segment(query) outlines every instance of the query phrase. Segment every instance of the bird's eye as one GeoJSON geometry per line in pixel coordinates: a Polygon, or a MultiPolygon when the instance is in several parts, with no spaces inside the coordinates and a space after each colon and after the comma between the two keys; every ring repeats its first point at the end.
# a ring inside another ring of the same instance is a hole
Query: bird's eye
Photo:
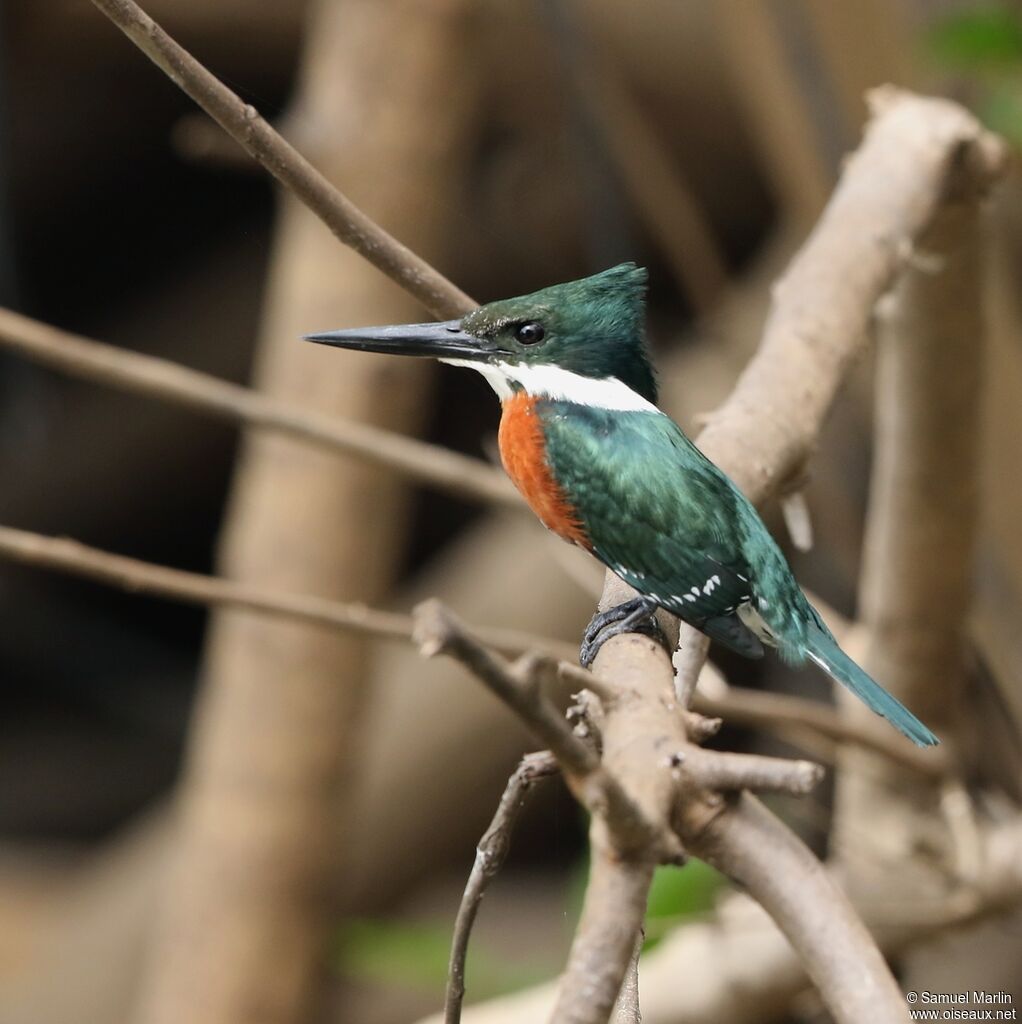
{"type": "Polygon", "coordinates": [[[545,331],[542,325],[537,322],[526,322],[519,325],[515,331],[515,336],[518,342],[524,345],[531,345],[539,343],[544,339],[545,331]]]}

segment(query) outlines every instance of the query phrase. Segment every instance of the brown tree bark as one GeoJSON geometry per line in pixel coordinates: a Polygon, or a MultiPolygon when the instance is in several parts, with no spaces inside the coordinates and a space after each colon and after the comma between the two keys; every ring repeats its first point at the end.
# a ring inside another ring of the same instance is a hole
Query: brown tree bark
{"type": "MultiPolygon", "coordinates": [[[[328,888],[348,823],[340,798],[357,749],[364,648],[360,641],[234,612],[217,615],[208,644],[205,687],[198,706],[180,804],[179,838],[137,1018],[149,1024],[303,1020],[312,1004],[330,918],[328,888]]],[[[295,116],[318,148],[311,156],[332,181],[342,182],[380,218],[429,255],[441,253],[446,215],[459,190],[462,141],[475,97],[472,74],[465,61],[468,4],[459,0],[409,0],[384,6],[365,0],[321,0],[309,20],[301,96],[295,116]]],[[[221,567],[226,574],[248,582],[335,597],[379,598],[393,576],[406,503],[394,478],[353,462],[344,464],[290,441],[254,433],[247,437],[223,532],[221,567]]],[[[416,425],[424,381],[422,365],[321,351],[298,340],[303,333],[339,325],[422,317],[411,301],[359,257],[344,249],[306,208],[284,197],[257,371],[258,387],[273,395],[404,431],[416,425]]]]}

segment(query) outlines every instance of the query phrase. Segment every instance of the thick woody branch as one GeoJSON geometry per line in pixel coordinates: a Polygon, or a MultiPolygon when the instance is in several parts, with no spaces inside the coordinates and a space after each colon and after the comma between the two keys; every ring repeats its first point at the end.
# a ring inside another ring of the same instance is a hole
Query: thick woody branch
{"type": "Polygon", "coordinates": [[[378,226],[337,189],[260,116],[253,106],[245,103],[175,41],[132,0],[93,0],[94,4],[159,67],[254,158],[318,216],[342,243],[349,246],[441,318],[457,316],[471,310],[476,304],[437,271],[378,226]]]}
{"type": "Polygon", "coordinates": [[[834,194],[805,245],[773,290],[773,301],[761,344],[724,405],[714,414],[698,439],[700,448],[732,477],[752,501],[760,502],[775,493],[804,466],[847,369],[862,350],[875,305],[912,258],[914,248],[950,195],[963,192],[975,195],[988,188],[1003,170],[1006,152],[999,138],[985,131],[971,114],[950,101],[915,96],[888,87],[869,94],[873,116],[861,147],[849,158],[834,194]]]}
{"type": "MultiPolygon", "coordinates": [[[[920,98],[888,88],[871,94],[873,114],[864,143],[849,161],[840,183],[809,240],[775,288],[774,301],[761,345],[728,399],[697,439],[701,449],[731,475],[754,503],[763,501],[802,473],[825,416],[851,362],[862,346],[876,302],[890,287],[950,195],[980,196],[1003,170],[1004,145],[961,108],[946,101],[920,98]]],[[[682,665],[677,682],[679,699],[687,706],[710,645],[690,627],[681,627],[682,665]]]]}
{"type": "MultiPolygon", "coordinates": [[[[875,114],[862,145],[847,164],[842,179],[816,229],[778,285],[762,343],[729,398],[699,437],[700,448],[729,474],[753,501],[761,502],[802,471],[835,394],[863,342],[874,305],[891,284],[950,192],[968,182],[970,193],[989,185],[1004,164],[1003,146],[955,104],[885,90],[873,96],[875,114]]],[[[863,931],[850,929],[845,950],[871,982],[860,987],[876,996],[877,1004],[866,1016],[872,1019],[905,1020],[905,1010],[888,970],[863,931]]],[[[793,943],[802,950],[813,922],[798,915],[804,901],[779,901],[770,881],[760,870],[749,872],[751,893],[771,909],[793,943]]],[[[863,1014],[849,1016],[842,977],[831,969],[836,965],[817,961],[813,974],[832,1013],[840,1021],[863,1019],[863,1014]]],[[[658,649],[633,646],[631,669],[652,680],[663,660],[658,649]]],[[[698,674],[702,642],[685,630],[681,644],[697,648],[684,673],[679,695],[685,701],[698,674]]],[[[622,673],[607,674],[604,667],[612,651],[621,650],[629,637],[608,642],[593,668],[609,684],[622,673]]],[[[712,817],[712,809],[694,799],[684,810],[694,820],[712,817]]],[[[621,600],[619,583],[608,577],[602,604],[607,606],[621,600]]],[[[832,885],[827,907],[839,915],[842,894],[832,885]]],[[[682,841],[699,843],[699,828],[681,830],[682,841]]],[[[627,964],[626,957],[617,963],[619,984],[627,964]]],[[[649,727],[634,734],[656,735],[649,727]]],[[[608,712],[608,725],[618,716],[608,712]]],[[[750,847],[742,855],[757,856],[750,847]]]]}
{"type": "Polygon", "coordinates": [[[655,865],[653,861],[621,861],[594,847],[583,909],[566,971],[562,977],[557,1001],[550,1018],[552,1024],[590,1024],[597,1021],[607,1022],[619,997],[634,956],[655,865]]]}
{"type": "Polygon", "coordinates": [[[862,617],[871,641],[867,659],[900,699],[907,702],[927,721],[957,723],[964,672],[966,621],[970,604],[979,470],[978,437],[984,334],[980,244],[980,212],[974,194],[965,194],[948,203],[919,244],[911,266],[878,310],[877,390],[874,464],[861,586],[862,617]]]}
{"type": "Polygon", "coordinates": [[[907,1019],[903,996],[873,940],[846,897],[816,857],[789,831],[777,828],[775,819],[751,796],[744,794],[724,813],[689,840],[691,850],[752,893],[789,939],[834,1017],[841,1024],[853,1024],[867,1020],[880,1024],[901,1024],[907,1019]]]}
{"type": "MultiPolygon", "coordinates": [[[[981,195],[1002,172],[1006,156],[1002,141],[982,128],[971,114],[949,101],[919,97],[887,87],[870,94],[872,118],[861,146],[848,161],[838,186],[806,244],[774,288],[773,301],[761,344],[724,405],[715,413],[697,439],[704,453],[726,471],[754,503],[762,503],[803,472],[827,413],[850,365],[863,348],[874,308],[912,258],[913,250],[951,195],[981,195]]],[[[697,643],[692,631],[685,628],[681,643],[697,643]]],[[[693,657],[686,683],[699,660],[693,657]]]]}
{"type": "MultiPolygon", "coordinates": [[[[671,668],[662,650],[644,639],[629,638],[624,642],[604,647],[594,666],[597,675],[618,694],[617,702],[605,702],[607,713],[603,728],[605,761],[616,753],[619,774],[624,779],[644,765],[640,802],[664,800],[662,772],[683,773],[685,761],[693,765],[693,776],[677,779],[680,791],[675,794],[674,825],[686,850],[713,864],[742,885],[766,908],[801,956],[808,957],[807,949],[820,938],[819,922],[833,919],[841,963],[818,952],[805,961],[830,1011],[840,1024],[863,1020],[904,1021],[904,1006],[893,978],[841,891],[808,849],[786,827],[746,795],[727,802],[703,784],[701,777],[730,785],[746,780],[764,784],[768,774],[759,758],[723,757],[719,770],[712,765],[718,755],[692,746],[680,732],[681,717],[673,712],[671,668]],[[627,658],[627,647],[642,644],[656,655],[655,663],[640,676],[635,657],[627,658]],[[862,1001],[846,1002],[847,978],[857,977],[871,1007],[871,1015],[862,1015],[862,1001]],[[684,755],[681,766],[676,762],[678,752],[684,755]]],[[[805,785],[818,779],[819,768],[785,766],[768,775],[773,784],[787,771],[787,782],[805,785]]],[[[556,1007],[564,1004],[568,983],[564,979],[556,1007]]],[[[619,959],[619,986],[628,962],[619,959]]]]}
{"type": "MultiPolygon", "coordinates": [[[[696,678],[705,681],[709,673],[714,684],[692,692],[692,710],[682,709],[686,731],[691,742],[701,743],[718,732],[724,722],[768,729],[780,729],[811,736],[821,736],[838,744],[858,746],[882,755],[897,764],[934,780],[945,777],[952,769],[943,749],[923,751],[905,744],[884,724],[870,717],[861,721],[820,702],[786,694],[758,691],[728,684],[713,665],[703,663],[696,678]]],[[[557,668],[561,679],[570,685],[590,688],[607,696],[611,691],[589,672],[563,660],[557,668]]],[[[697,665],[682,652],[675,656],[676,683],[697,665]]]]}
{"type": "MultiPolygon", "coordinates": [[[[745,896],[729,895],[711,920],[694,922],[676,930],[642,958],[643,1018],[655,1024],[762,1024],[789,1019],[791,1001],[809,983],[802,960],[764,911],[745,896]]],[[[912,918],[892,914],[891,904],[869,903],[857,908],[887,954],[903,951],[918,942],[982,921],[1022,905],[1022,826],[1015,822],[982,831],[983,872],[979,879],[938,906],[915,906],[912,918]]],[[[549,1013],[555,997],[555,983],[548,983],[503,999],[479,1004],[465,1013],[465,1024],[516,1024],[524,1020],[541,1020],[549,1013]]],[[[421,1024],[438,1024],[435,1017],[421,1024]]],[[[872,1012],[862,1019],[873,1021],[872,1012]]]]}
{"type": "Polygon", "coordinates": [[[348,454],[394,469],[413,480],[473,499],[522,509],[518,495],[503,475],[482,461],[374,426],[320,413],[167,361],[83,338],[0,308],[0,345],[59,372],[180,405],[246,426],[263,428],[328,449],[348,454]]]}
{"type": "Polygon", "coordinates": [[[414,639],[425,657],[447,655],[462,663],[525,723],[557,759],[574,794],[605,829],[604,835],[617,856],[624,857],[640,852],[655,859],[678,859],[681,851],[673,835],[655,818],[648,817],[590,745],[575,735],[571,726],[546,697],[542,685],[557,676],[557,663],[548,657],[526,653],[512,665],[491,651],[438,601],[429,599],[414,610],[414,639]]]}
{"type": "MultiPolygon", "coordinates": [[[[644,914],[646,896],[654,867],[666,854],[650,827],[634,822],[673,820],[679,789],[686,804],[683,821],[697,824],[695,834],[716,817],[721,804],[714,792],[749,787],[803,795],[821,778],[821,768],[807,763],[704,751],[689,743],[670,697],[671,673],[665,657],[657,679],[636,678],[622,646],[599,659],[602,669],[593,688],[610,700],[607,709],[599,698],[601,715],[591,725],[598,730],[603,760],[575,734],[544,697],[540,688],[544,675],[583,675],[527,656],[511,666],[485,648],[437,602],[431,600],[417,609],[416,638],[426,656],[444,653],[458,659],[530,725],[570,775],[583,776],[571,787],[592,812],[592,867],[581,918],[551,1020],[559,1024],[590,1024],[607,1020],[622,991],[644,914]],[[612,671],[624,672],[623,678],[610,681],[612,671]]],[[[453,958],[447,1021],[460,1000],[463,959],[453,958]]],[[[475,914],[470,900],[459,915],[459,922],[475,914]]],[[[817,894],[822,914],[829,905],[825,894],[817,894]]],[[[504,801],[519,799],[510,786],[504,801]]],[[[788,883],[798,890],[798,874],[788,883]]]]}
{"type": "MultiPolygon", "coordinates": [[[[227,605],[337,630],[362,632],[384,638],[411,639],[414,620],[408,615],[371,608],[359,602],[346,603],[313,596],[284,593],[249,584],[166,567],[102,551],[65,538],[49,537],[0,525],[0,558],[36,567],[72,574],[136,593],[148,593],[191,604],[207,606],[227,605]]],[[[544,650],[560,657],[574,657],[574,650],[560,643],[513,630],[474,626],[475,635],[495,649],[516,654],[526,650],[544,650]]]]}
{"type": "MultiPolygon", "coordinates": [[[[980,465],[978,440],[984,348],[981,182],[961,174],[951,181],[942,207],[918,241],[904,275],[877,309],[876,403],[873,469],[859,593],[865,635],[864,666],[936,732],[962,777],[983,781],[968,760],[968,741],[976,738],[966,698],[968,646],[966,632],[971,598],[980,465]]],[[[940,790],[859,749],[842,752],[832,841],[840,857],[857,866],[849,883],[885,901],[896,898],[909,906],[940,903],[955,880],[981,874],[976,806],[961,781],[948,777],[940,790]],[[937,855],[922,859],[913,856],[924,845],[937,855]],[[911,862],[912,870],[891,870],[911,862]]],[[[860,707],[845,707],[853,721],[864,717],[860,707]]],[[[958,160],[967,166],[969,149],[963,148],[958,160]]]]}

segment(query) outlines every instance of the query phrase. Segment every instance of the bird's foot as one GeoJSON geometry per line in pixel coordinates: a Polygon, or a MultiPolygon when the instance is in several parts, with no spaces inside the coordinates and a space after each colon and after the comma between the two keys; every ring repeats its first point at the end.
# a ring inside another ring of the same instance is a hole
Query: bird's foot
{"type": "Polygon", "coordinates": [[[580,664],[586,668],[590,667],[604,643],[615,636],[627,633],[640,633],[650,637],[662,645],[669,654],[674,655],[655,615],[658,605],[651,598],[639,596],[593,616],[585,631],[579,654],[580,664]]]}

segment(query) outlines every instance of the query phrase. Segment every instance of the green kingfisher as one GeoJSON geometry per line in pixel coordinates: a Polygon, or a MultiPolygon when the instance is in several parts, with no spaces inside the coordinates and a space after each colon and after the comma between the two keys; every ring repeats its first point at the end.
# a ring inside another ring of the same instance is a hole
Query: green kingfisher
{"type": "Polygon", "coordinates": [[[644,336],[646,271],[627,262],[591,277],[485,305],[454,321],[333,331],[306,336],[307,340],[356,350],[430,357],[481,372],[502,401],[498,448],[506,471],[542,523],[566,541],[584,548],[631,586],[640,596],[593,617],[582,644],[581,659],[587,666],[608,637],[627,631],[653,631],[654,612],[662,607],[726,647],[750,658],[762,657],[765,642],[791,664],[812,661],[921,747],[938,743],[936,736],[844,653],[798,585],[787,562],[753,506],[727,476],[701,453],[676,423],[657,408],[657,383],[644,336]]]}

